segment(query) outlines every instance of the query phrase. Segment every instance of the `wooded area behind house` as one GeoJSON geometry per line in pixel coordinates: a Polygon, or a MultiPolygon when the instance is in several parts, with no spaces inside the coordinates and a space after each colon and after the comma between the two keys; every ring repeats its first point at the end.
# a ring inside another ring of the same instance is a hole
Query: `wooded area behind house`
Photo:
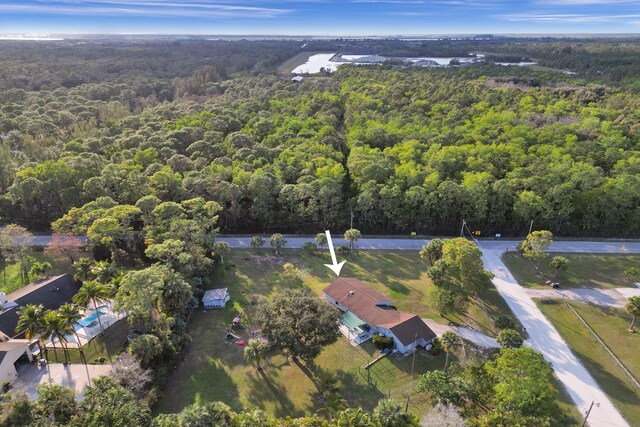
{"type": "MultiPolygon", "coordinates": [[[[298,85],[274,73],[278,65],[301,50],[297,41],[93,41],[45,43],[3,42],[0,48],[0,119],[0,221],[20,223],[34,230],[48,230],[55,220],[59,231],[87,232],[81,228],[68,229],[70,210],[97,200],[100,206],[133,205],[148,194],[173,203],[198,197],[221,204],[219,227],[223,232],[314,232],[325,227],[347,227],[352,209],[357,227],[364,232],[444,234],[457,233],[463,217],[474,231],[514,234],[527,230],[530,220],[557,235],[630,236],[640,232],[639,96],[632,76],[636,66],[638,44],[606,41],[505,43],[501,42],[440,42],[407,44],[409,53],[450,52],[473,49],[539,59],[543,65],[575,68],[577,76],[536,69],[485,64],[465,67],[393,69],[392,65],[342,66],[331,80],[310,78],[298,85]],[[602,74],[586,72],[594,56],[602,74]]],[[[339,45],[355,51],[356,41],[339,45]]],[[[304,48],[319,49],[319,41],[304,48]]]]}

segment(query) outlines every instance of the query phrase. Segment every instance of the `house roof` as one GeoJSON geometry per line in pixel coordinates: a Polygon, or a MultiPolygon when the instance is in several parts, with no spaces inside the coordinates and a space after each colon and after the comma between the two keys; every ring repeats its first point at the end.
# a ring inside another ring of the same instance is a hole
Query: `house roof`
{"type": "Polygon", "coordinates": [[[5,352],[13,350],[17,348],[21,348],[28,347],[29,343],[29,340],[23,339],[12,339],[12,340],[5,342],[0,343],[0,352],[5,352]]]}
{"type": "Polygon", "coordinates": [[[355,278],[339,278],[324,289],[324,293],[332,298],[341,305],[372,326],[381,327],[391,330],[398,339],[405,345],[414,342],[416,336],[429,340],[436,336],[419,316],[397,310],[393,305],[393,301],[384,295],[374,290],[355,278]]]}
{"type": "Polygon", "coordinates": [[[223,300],[228,294],[227,288],[221,288],[219,289],[215,289],[207,290],[204,294],[203,298],[202,299],[203,301],[218,300],[223,300]]]}
{"type": "Polygon", "coordinates": [[[45,310],[57,309],[65,303],[71,301],[72,298],[78,291],[81,285],[73,280],[72,276],[68,274],[64,274],[50,279],[30,284],[18,290],[7,295],[8,303],[0,314],[0,331],[11,337],[21,336],[23,333],[16,333],[15,329],[18,322],[18,316],[17,311],[22,307],[29,304],[38,305],[43,305],[45,310]]]}
{"type": "Polygon", "coordinates": [[[410,344],[419,339],[423,339],[428,342],[437,336],[418,315],[411,315],[413,316],[400,323],[390,328],[393,334],[405,345],[410,344]]]}

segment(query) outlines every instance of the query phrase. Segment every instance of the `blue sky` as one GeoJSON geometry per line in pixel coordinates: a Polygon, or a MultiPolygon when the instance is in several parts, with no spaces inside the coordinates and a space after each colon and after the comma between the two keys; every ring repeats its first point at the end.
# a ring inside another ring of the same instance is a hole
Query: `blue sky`
{"type": "Polygon", "coordinates": [[[394,35],[504,33],[640,33],[640,0],[378,0],[107,0],[0,0],[0,33],[97,33],[216,34],[359,35],[394,35]]]}

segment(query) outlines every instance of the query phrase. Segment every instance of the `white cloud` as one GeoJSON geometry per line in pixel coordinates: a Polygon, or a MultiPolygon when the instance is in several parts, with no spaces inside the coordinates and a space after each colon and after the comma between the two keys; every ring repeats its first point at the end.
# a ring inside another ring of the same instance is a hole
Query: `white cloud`
{"type": "Polygon", "coordinates": [[[170,16],[207,18],[224,17],[260,17],[267,18],[293,12],[289,9],[273,8],[218,3],[205,1],[185,1],[175,0],[169,1],[155,0],[37,0],[37,3],[26,4],[18,1],[0,2],[0,12],[39,13],[46,13],[66,15],[129,15],[166,17],[170,16]]]}
{"type": "Polygon", "coordinates": [[[511,14],[498,16],[498,18],[509,21],[520,22],[555,23],[600,23],[623,22],[630,23],[640,18],[640,14],[605,15],[570,13],[521,13],[517,14],[511,14]]]}
{"type": "Polygon", "coordinates": [[[570,5],[613,5],[617,4],[634,5],[640,5],[640,0],[539,0],[535,3],[549,5],[565,6],[570,5]]]}

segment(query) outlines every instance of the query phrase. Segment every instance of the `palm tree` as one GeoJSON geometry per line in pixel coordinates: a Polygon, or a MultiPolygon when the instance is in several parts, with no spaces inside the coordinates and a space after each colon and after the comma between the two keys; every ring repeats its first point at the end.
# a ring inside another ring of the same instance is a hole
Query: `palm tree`
{"type": "Polygon", "coordinates": [[[78,280],[83,282],[88,280],[90,276],[91,271],[92,263],[89,259],[85,258],[81,258],[73,264],[74,270],[75,270],[74,279],[78,280]]]}
{"type": "Polygon", "coordinates": [[[350,253],[354,250],[355,246],[355,244],[359,239],[361,236],[361,232],[358,230],[353,228],[348,230],[344,233],[344,238],[349,241],[349,245],[350,253]]]}
{"type": "Polygon", "coordinates": [[[244,351],[244,357],[248,360],[256,364],[256,369],[261,370],[260,362],[264,353],[266,349],[266,345],[262,341],[258,339],[253,339],[248,341],[244,351]]]}
{"type": "Polygon", "coordinates": [[[340,411],[345,410],[348,406],[347,402],[340,393],[327,393],[322,395],[324,404],[322,408],[317,412],[320,414],[325,415],[328,419],[332,419],[336,417],[340,411]]]}
{"type": "Polygon", "coordinates": [[[442,347],[446,354],[445,364],[444,371],[447,372],[449,359],[449,354],[452,349],[457,346],[461,343],[460,337],[451,331],[446,331],[441,338],[442,347]]]}
{"type": "Polygon", "coordinates": [[[94,262],[90,269],[90,275],[96,279],[99,283],[105,284],[109,282],[113,279],[118,275],[118,269],[115,263],[110,263],[106,261],[101,261],[97,262],[94,262]]]}
{"type": "Polygon", "coordinates": [[[67,303],[59,307],[57,311],[58,315],[62,320],[65,333],[70,333],[75,335],[77,343],[78,349],[84,362],[86,365],[86,360],[84,358],[84,352],[77,332],[75,328],[76,323],[82,318],[79,308],[74,304],[67,303]]]}
{"type": "MultiPolygon", "coordinates": [[[[25,335],[25,338],[31,341],[35,339],[41,354],[43,350],[42,345],[43,340],[41,335],[44,331],[44,309],[42,305],[37,306],[30,304],[19,309],[17,313],[19,317],[16,332],[19,333],[24,331],[25,335]]],[[[45,343],[46,348],[46,340],[45,343]]]]}
{"type": "Polygon", "coordinates": [[[65,329],[64,320],[59,315],[57,311],[50,310],[45,312],[43,319],[44,327],[43,335],[51,340],[55,352],[55,341],[56,337],[60,342],[65,356],[65,360],[68,364],[69,360],[68,347],[66,346],[65,329]]]}
{"type": "Polygon", "coordinates": [[[100,317],[100,313],[97,306],[97,301],[103,301],[108,298],[108,291],[106,287],[98,282],[94,281],[86,281],[78,292],[73,298],[74,303],[78,304],[85,307],[92,301],[95,310],[102,334],[104,334],[104,329],[100,317]]]}
{"type": "Polygon", "coordinates": [[[640,296],[635,296],[630,298],[625,307],[626,311],[633,316],[632,322],[629,329],[630,332],[634,332],[635,323],[638,316],[640,316],[640,296]]]}

